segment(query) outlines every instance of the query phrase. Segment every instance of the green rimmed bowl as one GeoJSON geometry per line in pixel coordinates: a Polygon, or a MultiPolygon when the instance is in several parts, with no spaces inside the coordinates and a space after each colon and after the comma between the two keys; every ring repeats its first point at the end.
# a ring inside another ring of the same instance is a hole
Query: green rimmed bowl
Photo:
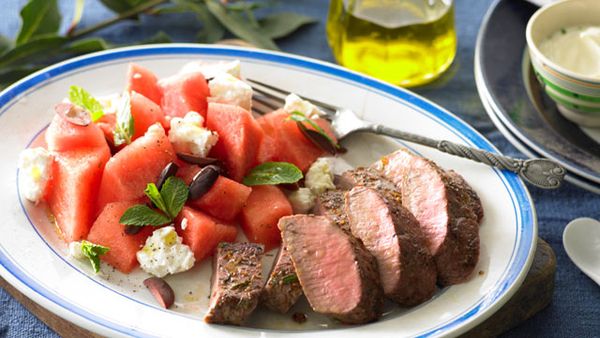
{"type": "Polygon", "coordinates": [[[566,27],[591,25],[600,26],[600,0],[564,0],[541,8],[529,20],[526,31],[526,37],[532,64],[536,75],[547,94],[557,103],[559,111],[568,119],[580,125],[590,127],[600,127],[600,80],[587,75],[573,72],[553,62],[543,55],[538,48],[541,42],[552,34],[566,27]]]}

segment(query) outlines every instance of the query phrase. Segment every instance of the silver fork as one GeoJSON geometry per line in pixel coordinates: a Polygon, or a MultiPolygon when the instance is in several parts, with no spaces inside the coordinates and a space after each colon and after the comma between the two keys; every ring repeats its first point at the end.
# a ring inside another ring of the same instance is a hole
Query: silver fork
{"type": "MultiPolygon", "coordinates": [[[[387,127],[382,125],[362,120],[350,109],[335,106],[312,99],[306,98],[325,113],[324,117],[330,121],[336,137],[340,140],[356,132],[367,132],[389,136],[429,147],[435,148],[443,152],[468,159],[501,169],[517,173],[521,178],[535,186],[545,189],[559,188],[567,171],[562,166],[548,159],[538,158],[525,160],[513,158],[470,147],[445,140],[438,140],[387,127]]],[[[289,92],[255,80],[246,79],[251,85],[254,91],[253,101],[259,104],[252,108],[258,114],[265,114],[273,110],[283,107],[284,101],[289,92]]]]}

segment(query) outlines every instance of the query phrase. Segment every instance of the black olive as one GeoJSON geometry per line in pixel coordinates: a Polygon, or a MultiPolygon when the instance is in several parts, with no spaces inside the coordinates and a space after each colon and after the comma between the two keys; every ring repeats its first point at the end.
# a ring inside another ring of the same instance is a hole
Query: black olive
{"type": "Polygon", "coordinates": [[[179,168],[174,162],[169,162],[162,171],[157,181],[156,185],[159,191],[168,178],[175,175],[177,172],[179,168]]]}
{"type": "Polygon", "coordinates": [[[189,195],[190,199],[197,199],[203,196],[207,192],[208,192],[218,178],[220,172],[220,168],[214,165],[208,165],[200,170],[194,177],[189,187],[189,195]]]}

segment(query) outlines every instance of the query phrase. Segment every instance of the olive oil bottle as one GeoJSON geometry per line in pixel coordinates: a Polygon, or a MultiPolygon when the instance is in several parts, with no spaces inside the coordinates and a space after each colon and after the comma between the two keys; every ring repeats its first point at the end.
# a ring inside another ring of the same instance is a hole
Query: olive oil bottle
{"type": "Polygon", "coordinates": [[[452,0],[331,0],[327,25],[327,37],[336,60],[342,65],[392,83],[406,87],[424,84],[436,78],[450,66],[456,53],[456,35],[454,23],[454,8],[452,0]]]}

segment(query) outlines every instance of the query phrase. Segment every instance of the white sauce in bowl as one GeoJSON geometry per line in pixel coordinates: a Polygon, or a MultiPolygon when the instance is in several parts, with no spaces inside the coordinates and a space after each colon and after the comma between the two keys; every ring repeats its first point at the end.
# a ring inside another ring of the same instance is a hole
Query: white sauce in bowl
{"type": "Polygon", "coordinates": [[[541,42],[539,49],[543,55],[553,62],[566,69],[579,74],[600,80],[600,26],[578,26],[572,27],[564,28],[554,33],[541,42]]]}

